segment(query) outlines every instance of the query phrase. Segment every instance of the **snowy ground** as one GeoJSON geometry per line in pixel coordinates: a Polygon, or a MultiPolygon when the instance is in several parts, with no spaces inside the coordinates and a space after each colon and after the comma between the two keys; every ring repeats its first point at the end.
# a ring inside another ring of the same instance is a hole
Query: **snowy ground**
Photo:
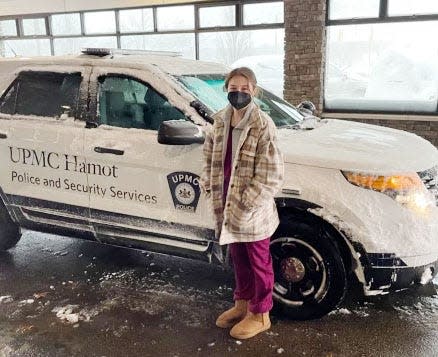
{"type": "Polygon", "coordinates": [[[438,356],[438,298],[435,285],[429,285],[418,291],[403,292],[396,295],[364,300],[355,294],[350,295],[342,308],[319,320],[302,322],[291,321],[278,314],[273,316],[273,326],[271,330],[249,341],[236,341],[228,336],[228,331],[215,328],[214,321],[216,316],[231,304],[233,280],[231,273],[207,264],[65,238],[31,232],[26,232],[19,244],[8,253],[0,254],[0,356],[193,356],[221,356],[230,353],[241,356],[265,356],[274,355],[295,356],[438,356]]]}

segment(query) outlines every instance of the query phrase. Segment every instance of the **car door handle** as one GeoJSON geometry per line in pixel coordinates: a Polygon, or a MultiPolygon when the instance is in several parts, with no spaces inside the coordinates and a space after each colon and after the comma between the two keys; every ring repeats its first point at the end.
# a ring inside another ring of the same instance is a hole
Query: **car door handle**
{"type": "Polygon", "coordinates": [[[0,133],[0,139],[7,139],[7,134],[5,133],[0,133]]]}
{"type": "Polygon", "coordinates": [[[106,153],[110,154],[119,155],[124,155],[124,150],[115,149],[102,147],[94,147],[94,151],[98,153],[106,154],[106,153]]]}

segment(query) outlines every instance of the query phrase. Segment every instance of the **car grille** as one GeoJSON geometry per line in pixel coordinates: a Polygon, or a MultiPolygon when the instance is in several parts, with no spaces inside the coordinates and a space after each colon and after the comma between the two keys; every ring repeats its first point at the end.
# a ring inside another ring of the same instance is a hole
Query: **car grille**
{"type": "Polygon", "coordinates": [[[418,172],[418,174],[428,190],[435,198],[436,205],[438,206],[438,165],[430,169],[420,172],[418,172]]]}

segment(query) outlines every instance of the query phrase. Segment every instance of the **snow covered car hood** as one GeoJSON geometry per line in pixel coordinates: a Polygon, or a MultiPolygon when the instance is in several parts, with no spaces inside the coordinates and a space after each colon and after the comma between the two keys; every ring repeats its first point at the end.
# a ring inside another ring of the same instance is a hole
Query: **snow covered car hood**
{"type": "Polygon", "coordinates": [[[412,133],[380,126],[334,119],[322,119],[313,130],[296,130],[289,128],[278,129],[280,146],[285,158],[285,162],[327,168],[386,174],[410,172],[417,172],[429,169],[438,164],[438,150],[428,141],[412,133]]]}

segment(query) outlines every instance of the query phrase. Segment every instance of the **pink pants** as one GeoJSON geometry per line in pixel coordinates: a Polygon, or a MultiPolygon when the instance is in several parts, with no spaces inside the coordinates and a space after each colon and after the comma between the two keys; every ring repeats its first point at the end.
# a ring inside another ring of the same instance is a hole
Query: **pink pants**
{"type": "Polygon", "coordinates": [[[254,242],[234,243],[230,244],[230,251],[231,257],[234,267],[236,286],[234,293],[234,300],[249,300],[249,310],[254,313],[261,313],[268,312],[273,307],[272,293],[274,282],[274,277],[271,254],[269,249],[270,237],[263,240],[254,242]]]}

